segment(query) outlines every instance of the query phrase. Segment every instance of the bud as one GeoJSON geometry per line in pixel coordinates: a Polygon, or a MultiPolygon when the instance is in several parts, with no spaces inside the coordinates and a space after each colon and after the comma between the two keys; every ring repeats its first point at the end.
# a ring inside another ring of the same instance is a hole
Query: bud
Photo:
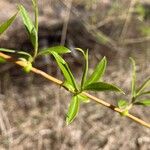
{"type": "Polygon", "coordinates": [[[32,67],[32,63],[28,61],[27,60],[27,65],[23,68],[24,72],[29,73],[31,71],[32,67]]]}

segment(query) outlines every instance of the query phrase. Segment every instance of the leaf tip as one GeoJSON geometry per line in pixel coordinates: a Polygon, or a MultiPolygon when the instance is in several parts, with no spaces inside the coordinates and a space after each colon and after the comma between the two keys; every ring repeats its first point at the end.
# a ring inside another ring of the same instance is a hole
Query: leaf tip
{"type": "Polygon", "coordinates": [[[102,59],[103,61],[107,62],[107,59],[105,55],[102,59]]]}

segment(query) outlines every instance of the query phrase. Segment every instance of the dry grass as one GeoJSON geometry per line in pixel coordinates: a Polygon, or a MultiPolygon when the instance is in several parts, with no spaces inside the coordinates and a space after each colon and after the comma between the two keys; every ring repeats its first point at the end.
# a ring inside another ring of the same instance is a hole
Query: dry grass
{"type": "MultiPolygon", "coordinates": [[[[139,149],[144,150],[149,149],[150,145],[149,137],[150,133],[149,129],[143,127],[115,113],[110,110],[94,103],[85,104],[81,106],[79,115],[75,121],[69,126],[66,126],[65,121],[65,116],[70,98],[69,93],[50,83],[46,83],[42,80],[40,84],[38,78],[34,78],[35,83],[31,83],[21,88],[17,86],[16,87],[18,79],[17,79],[12,82],[16,82],[16,85],[12,85],[7,88],[6,94],[1,97],[1,113],[0,111],[1,117],[0,124],[1,126],[0,149],[40,149],[38,150],[51,149],[68,150],[72,149],[76,150],[89,149],[95,150],[99,149],[110,150],[114,150],[118,149],[125,150],[127,146],[129,150],[130,149],[139,149]]],[[[126,89],[129,85],[130,80],[129,75],[129,70],[124,71],[123,69],[117,72],[117,66],[112,66],[108,68],[108,73],[113,70],[113,73],[109,74],[105,79],[105,80],[120,84],[126,89]]],[[[134,108],[132,111],[135,115],[145,120],[150,121],[149,116],[149,108],[141,108],[134,108]]],[[[115,101],[118,96],[112,93],[108,94],[99,93],[98,97],[110,99],[110,103],[116,103],[115,101]]],[[[22,85],[25,84],[23,80],[21,81],[22,85]]]]}
{"type": "MultiPolygon", "coordinates": [[[[83,104],[80,109],[80,112],[76,120],[71,125],[66,126],[65,121],[65,117],[70,98],[70,94],[59,87],[45,81],[31,74],[29,75],[25,75],[13,66],[8,64],[0,68],[1,77],[0,78],[1,87],[0,102],[0,150],[10,149],[11,150],[150,150],[150,130],[139,125],[103,107],[92,102],[88,104],[83,104]]],[[[115,5],[117,11],[112,9],[108,3],[102,3],[101,5],[95,4],[91,5],[89,0],[88,2],[76,0],[73,3],[73,8],[74,12],[70,17],[77,19],[77,24],[69,26],[69,36],[67,37],[73,44],[68,46],[89,48],[90,52],[90,66],[93,67],[102,56],[106,54],[109,60],[105,80],[122,87],[127,93],[126,98],[130,97],[129,93],[131,76],[128,57],[133,55],[137,62],[138,78],[139,84],[145,77],[149,76],[150,71],[149,66],[149,59],[150,55],[149,50],[149,40],[146,42],[131,43],[123,45],[119,43],[120,36],[125,20],[128,6],[130,5],[129,0],[115,1],[119,5],[115,5]],[[102,44],[98,39],[99,37],[92,36],[93,33],[101,32],[110,38],[108,44],[102,44]],[[88,24],[91,27],[95,27],[96,31],[92,32],[91,28],[87,28],[86,33],[80,27],[86,27],[84,23],[88,24]],[[119,19],[118,18],[121,14],[125,15],[123,18],[119,19]],[[75,15],[79,9],[79,17],[75,15]],[[83,23],[83,17],[86,22],[83,23]],[[100,9],[102,13],[98,13],[100,9]]],[[[48,1],[40,1],[40,8],[42,13],[40,17],[40,26],[46,25],[49,27],[54,20],[63,21],[63,13],[66,9],[61,0],[54,3],[54,0],[48,1]],[[54,6],[54,9],[49,8],[54,6]]],[[[10,38],[7,37],[4,41],[0,43],[2,47],[9,39],[9,46],[15,48],[22,48],[24,43],[26,47],[26,38],[20,38],[26,36],[22,30],[18,32],[18,27],[20,30],[20,25],[18,22],[14,25],[17,29],[11,34],[10,38]],[[22,44],[19,46],[18,41],[22,44]]],[[[137,29],[138,23],[142,24],[136,17],[127,25],[128,32],[122,37],[131,42],[130,38],[135,39],[141,37],[137,29]]],[[[136,116],[150,123],[149,111],[150,113],[150,108],[134,107],[131,112],[136,116]]],[[[66,57],[69,61],[78,80],[81,78],[81,61],[80,57],[69,58],[66,57]],[[76,58],[77,58],[78,62],[74,62],[76,58]]],[[[108,99],[110,103],[115,104],[118,97],[124,98],[123,96],[112,93],[99,93],[97,96],[104,99],[108,99]]],[[[48,58],[47,66],[39,64],[42,62],[37,62],[37,66],[41,66],[51,74],[56,75],[56,66],[50,62],[52,58],[48,58]]],[[[10,11],[14,11],[14,4],[11,0],[7,1],[12,3],[10,11]]],[[[54,29],[44,31],[48,34],[52,32],[54,29]]],[[[27,1],[26,6],[30,9],[29,1],[27,1]]],[[[14,0],[13,2],[18,2],[18,0],[14,0]]]]}

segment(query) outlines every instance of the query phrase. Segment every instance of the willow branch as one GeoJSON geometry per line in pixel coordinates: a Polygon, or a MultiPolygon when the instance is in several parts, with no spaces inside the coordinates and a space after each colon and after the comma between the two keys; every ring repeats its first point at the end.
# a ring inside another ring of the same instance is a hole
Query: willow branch
{"type": "MultiPolygon", "coordinates": [[[[110,104],[105,101],[90,94],[85,92],[81,93],[83,94],[89,98],[90,99],[98,103],[99,104],[100,104],[118,113],[121,113],[122,111],[122,110],[113,105],[110,104]]],[[[33,67],[31,70],[33,72],[36,74],[37,74],[49,80],[50,81],[51,81],[58,85],[62,85],[63,81],[60,80],[48,74],[43,71],[33,67]]],[[[27,64],[25,63],[27,62],[15,60],[10,56],[0,52],[0,57],[1,57],[8,61],[8,62],[12,62],[22,67],[26,67],[27,64]]],[[[146,122],[141,119],[134,116],[130,114],[127,114],[126,117],[127,117],[134,121],[135,122],[139,123],[139,124],[144,126],[148,128],[150,128],[150,124],[146,122]]]]}

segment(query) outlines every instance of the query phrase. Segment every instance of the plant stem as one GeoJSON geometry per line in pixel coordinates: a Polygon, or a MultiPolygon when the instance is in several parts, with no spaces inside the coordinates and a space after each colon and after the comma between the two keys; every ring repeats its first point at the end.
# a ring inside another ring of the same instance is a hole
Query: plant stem
{"type": "Polygon", "coordinates": [[[36,41],[34,51],[34,53],[33,59],[34,61],[38,53],[38,17],[39,13],[38,6],[38,0],[35,0],[35,4],[34,8],[35,14],[35,21],[36,35],[36,41]]]}
{"type": "MultiPolygon", "coordinates": [[[[85,92],[82,92],[82,94],[86,96],[90,99],[110,109],[116,112],[121,113],[122,111],[122,110],[113,105],[110,104],[101,99],[94,96],[85,92]]],[[[56,78],[49,75],[43,71],[35,68],[34,67],[30,70],[33,72],[43,77],[44,78],[48,79],[50,81],[54,82],[56,84],[61,86],[63,82],[63,81],[60,80],[56,78]]],[[[10,62],[12,62],[22,67],[25,67],[26,65],[26,63],[22,61],[18,61],[14,60],[11,56],[4,54],[0,52],[0,57],[1,57],[6,60],[10,62]]],[[[144,126],[148,128],[150,128],[150,124],[148,123],[147,123],[141,119],[138,118],[130,114],[127,114],[126,117],[127,117],[134,121],[135,122],[139,123],[139,124],[144,126]]]]}

